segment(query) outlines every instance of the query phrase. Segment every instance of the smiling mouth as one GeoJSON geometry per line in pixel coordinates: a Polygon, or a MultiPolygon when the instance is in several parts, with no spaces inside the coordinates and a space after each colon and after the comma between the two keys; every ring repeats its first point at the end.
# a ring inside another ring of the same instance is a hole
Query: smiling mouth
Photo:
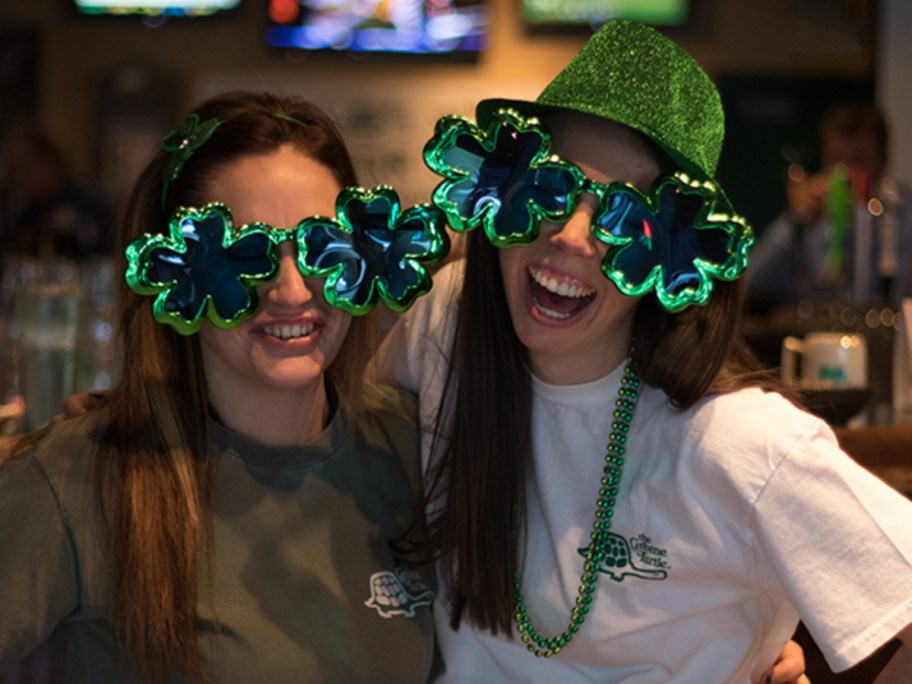
{"type": "Polygon", "coordinates": [[[302,338],[311,335],[314,331],[316,326],[312,323],[308,324],[272,325],[267,325],[262,328],[264,333],[269,336],[284,340],[288,340],[302,338]]]}
{"type": "Polygon", "coordinates": [[[528,268],[530,279],[530,292],[533,305],[543,316],[555,320],[565,320],[585,309],[595,298],[596,291],[581,283],[558,280],[535,267],[528,268]]]}

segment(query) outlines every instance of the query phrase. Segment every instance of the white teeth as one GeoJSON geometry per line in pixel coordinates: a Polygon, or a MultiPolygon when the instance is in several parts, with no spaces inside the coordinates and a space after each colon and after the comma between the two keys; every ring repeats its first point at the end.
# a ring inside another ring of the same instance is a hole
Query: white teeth
{"type": "Polygon", "coordinates": [[[565,319],[572,315],[569,313],[565,313],[554,311],[543,306],[540,303],[536,302],[536,306],[541,313],[550,318],[558,320],[565,319]]]}
{"type": "Polygon", "coordinates": [[[264,326],[264,332],[268,335],[282,339],[289,339],[303,337],[312,333],[314,329],[313,323],[301,326],[300,324],[277,326],[264,326]]]}
{"type": "Polygon", "coordinates": [[[595,291],[580,284],[569,284],[565,282],[558,282],[555,278],[546,276],[538,269],[534,267],[530,267],[529,272],[533,279],[542,287],[551,292],[565,297],[580,298],[592,295],[595,291]]]}

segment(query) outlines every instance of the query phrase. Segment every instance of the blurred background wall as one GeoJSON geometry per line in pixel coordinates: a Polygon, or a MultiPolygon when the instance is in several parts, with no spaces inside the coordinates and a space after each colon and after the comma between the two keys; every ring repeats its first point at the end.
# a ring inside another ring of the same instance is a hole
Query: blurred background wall
{"type": "MultiPolygon", "coordinates": [[[[23,114],[40,124],[61,147],[81,177],[115,201],[182,110],[201,97],[228,88],[268,89],[298,93],[327,106],[341,122],[358,161],[362,184],[392,183],[408,201],[424,201],[434,181],[421,162],[420,152],[438,117],[451,112],[472,116],[474,102],[488,95],[533,97],[585,42],[585,32],[529,33],[518,11],[518,0],[490,0],[487,47],[474,62],[361,58],[274,49],[265,45],[266,0],[242,0],[237,9],[219,16],[146,22],[136,17],[80,16],[71,0],[5,0],[0,9],[0,116],[7,121],[23,114]]],[[[909,119],[911,58],[907,37],[912,21],[907,0],[693,0],[687,24],[663,30],[696,57],[720,86],[728,108],[731,130],[720,172],[735,198],[744,193],[748,216],[759,226],[781,206],[781,173],[786,155],[798,143],[779,139],[787,135],[813,143],[814,122],[824,101],[842,94],[872,93],[887,106],[895,134],[894,166],[912,181],[912,135],[901,122],[909,119]],[[748,147],[763,139],[761,152],[748,147]]]]}

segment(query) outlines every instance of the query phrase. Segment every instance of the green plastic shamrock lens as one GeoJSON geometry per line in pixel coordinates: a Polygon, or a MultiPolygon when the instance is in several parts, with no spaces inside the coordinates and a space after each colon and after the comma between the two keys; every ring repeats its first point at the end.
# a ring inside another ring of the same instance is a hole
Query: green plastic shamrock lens
{"type": "Polygon", "coordinates": [[[133,241],[126,250],[128,265],[126,278],[131,289],[140,294],[156,296],[152,312],[157,321],[171,325],[178,332],[185,335],[197,332],[206,318],[223,330],[234,327],[254,313],[258,303],[255,285],[273,277],[277,271],[278,261],[273,244],[264,226],[256,224],[235,232],[230,211],[221,203],[211,203],[199,209],[184,208],[177,211],[169,223],[169,235],[146,235],[133,241]]]}
{"type": "Polygon", "coordinates": [[[413,206],[400,214],[399,198],[391,187],[381,186],[371,190],[348,187],[336,199],[338,218],[315,216],[302,220],[294,230],[283,230],[259,222],[234,229],[230,211],[221,203],[209,203],[200,209],[182,208],[176,211],[169,224],[169,235],[146,235],[133,241],[126,250],[128,265],[126,280],[136,293],[155,296],[153,313],[157,321],[168,324],[183,335],[198,332],[207,318],[223,330],[235,327],[255,313],[258,303],[256,286],[273,278],[278,273],[279,261],[276,246],[283,241],[296,241],[298,248],[297,266],[304,277],[325,277],[324,296],[329,304],[356,316],[369,312],[380,298],[392,311],[403,312],[432,285],[425,266],[440,262],[449,246],[443,213],[431,205],[413,206]]]}
{"type": "Polygon", "coordinates": [[[661,305],[670,312],[677,312],[693,304],[705,304],[711,295],[714,279],[735,280],[747,266],[747,251],[754,241],[752,230],[740,216],[714,212],[720,192],[714,183],[694,181],[682,173],[657,179],[648,198],[632,185],[612,184],[597,189],[601,199],[600,208],[593,224],[595,235],[609,246],[602,263],[602,271],[626,295],[639,296],[654,289],[661,305]]]}
{"type": "Polygon", "coordinates": [[[447,116],[438,121],[434,136],[425,146],[424,157],[428,167],[446,179],[434,190],[433,201],[446,215],[451,227],[458,231],[471,230],[481,225],[491,242],[500,247],[529,243],[537,237],[542,219],[558,221],[568,218],[585,179],[577,168],[550,155],[550,135],[533,119],[525,120],[512,110],[499,110],[490,120],[486,131],[460,116],[447,116]]]}
{"type": "Polygon", "coordinates": [[[345,187],[336,200],[337,218],[313,217],[300,223],[298,229],[298,264],[301,271],[307,276],[326,277],[324,296],[329,303],[352,314],[367,313],[381,297],[389,309],[401,312],[408,308],[417,297],[431,289],[430,277],[423,265],[437,264],[448,248],[443,215],[431,205],[416,205],[400,215],[399,196],[389,186],[380,186],[371,190],[345,187]]]}
{"type": "Polygon", "coordinates": [[[597,195],[600,205],[592,225],[595,235],[609,247],[601,269],[625,295],[640,296],[654,289],[661,305],[674,313],[693,304],[706,304],[713,289],[713,280],[735,280],[747,267],[747,252],[755,237],[742,217],[717,211],[717,206],[727,206],[723,193],[713,181],[696,181],[681,173],[658,179],[649,197],[627,183],[604,184],[588,179],[578,166],[549,153],[551,137],[535,117],[526,119],[510,109],[500,109],[492,115],[485,131],[459,116],[440,118],[433,138],[425,145],[424,158],[430,168],[445,179],[433,192],[434,203],[444,212],[454,230],[471,230],[481,225],[492,244],[502,248],[531,242],[537,237],[542,219],[560,223],[571,216],[583,191],[597,195]]]}

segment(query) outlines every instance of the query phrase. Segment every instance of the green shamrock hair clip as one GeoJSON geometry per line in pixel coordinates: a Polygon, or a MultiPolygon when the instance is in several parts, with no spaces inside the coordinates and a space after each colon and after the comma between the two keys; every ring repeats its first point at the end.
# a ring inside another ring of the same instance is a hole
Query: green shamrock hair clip
{"type": "Polygon", "coordinates": [[[277,273],[278,259],[274,244],[265,225],[251,224],[235,232],[230,211],[222,203],[210,203],[200,209],[180,208],[169,222],[169,235],[146,235],[131,242],[126,251],[128,264],[126,278],[131,289],[141,295],[154,295],[153,314],[157,321],[171,325],[178,332],[187,335],[197,332],[207,318],[219,328],[230,329],[250,317],[257,310],[258,298],[255,286],[272,278],[277,273]]]}
{"type": "Polygon", "coordinates": [[[183,119],[179,126],[164,137],[162,141],[162,147],[166,152],[170,153],[163,174],[162,208],[165,206],[168,186],[180,176],[185,162],[190,158],[195,151],[207,141],[222,123],[217,119],[213,118],[201,123],[197,114],[193,113],[183,119]]]}
{"type": "Polygon", "coordinates": [[[336,200],[336,218],[312,217],[301,222],[297,228],[299,269],[306,276],[325,277],[324,296],[328,303],[353,315],[367,313],[380,298],[393,311],[400,312],[409,308],[416,298],[430,289],[431,281],[425,266],[439,262],[447,252],[449,243],[445,230],[445,217],[434,207],[428,204],[413,206],[400,214],[399,196],[389,185],[369,189],[345,187],[336,200]]]}

